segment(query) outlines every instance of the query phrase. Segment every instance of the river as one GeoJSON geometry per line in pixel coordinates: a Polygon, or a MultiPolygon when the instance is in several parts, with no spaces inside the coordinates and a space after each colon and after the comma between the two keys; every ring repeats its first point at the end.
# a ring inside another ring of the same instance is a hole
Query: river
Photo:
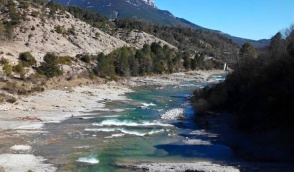
{"type": "MultiPolygon", "coordinates": [[[[47,124],[46,129],[49,133],[34,137],[36,150],[35,154],[43,156],[58,167],[58,171],[76,171],[80,172],[113,171],[131,171],[124,166],[145,162],[212,162],[218,164],[227,165],[242,169],[242,171],[252,171],[255,167],[235,155],[233,151],[228,147],[217,142],[218,135],[206,131],[199,127],[194,119],[194,112],[189,101],[189,98],[196,87],[203,88],[207,83],[189,82],[181,83],[177,85],[155,86],[145,86],[135,87],[133,92],[127,94],[128,100],[107,102],[106,107],[112,111],[97,111],[89,113],[85,116],[78,118],[74,117],[65,121],[61,124],[47,124]],[[169,112],[179,112],[183,111],[183,117],[180,119],[162,119],[162,115],[169,112]]],[[[213,78],[217,80],[223,80],[225,76],[214,75],[213,78]]]]}

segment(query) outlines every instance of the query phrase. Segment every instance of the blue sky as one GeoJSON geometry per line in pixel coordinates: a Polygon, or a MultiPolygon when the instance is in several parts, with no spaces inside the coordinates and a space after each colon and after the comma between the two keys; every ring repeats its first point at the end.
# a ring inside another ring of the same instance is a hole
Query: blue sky
{"type": "Polygon", "coordinates": [[[246,38],[257,40],[259,39],[270,38],[278,32],[286,28],[289,28],[294,22],[294,0],[154,0],[157,7],[163,10],[168,10],[176,16],[179,17],[184,18],[198,25],[208,28],[222,31],[231,35],[246,38]]]}

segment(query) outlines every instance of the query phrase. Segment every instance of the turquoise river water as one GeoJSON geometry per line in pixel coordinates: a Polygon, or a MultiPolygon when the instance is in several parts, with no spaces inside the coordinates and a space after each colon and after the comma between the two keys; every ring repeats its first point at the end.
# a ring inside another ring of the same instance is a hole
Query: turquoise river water
{"type": "MultiPolygon", "coordinates": [[[[207,83],[185,82],[177,85],[157,86],[143,86],[134,88],[134,92],[127,94],[128,100],[107,102],[106,107],[117,111],[100,112],[100,111],[90,113],[85,116],[88,118],[73,118],[63,122],[62,125],[58,124],[49,124],[45,127],[53,134],[44,135],[34,139],[45,140],[50,140],[50,144],[46,144],[36,145],[37,149],[36,153],[48,159],[50,163],[57,165],[59,171],[77,171],[81,172],[112,171],[130,171],[130,169],[122,168],[116,164],[129,164],[141,162],[185,162],[208,161],[220,164],[242,167],[245,162],[236,156],[229,147],[215,142],[217,136],[215,134],[206,132],[197,126],[193,118],[194,112],[189,101],[189,98],[196,87],[203,88],[207,83]],[[161,115],[173,109],[180,109],[184,111],[184,118],[180,120],[167,120],[161,119],[161,115]],[[183,143],[188,139],[198,139],[200,144],[188,145],[183,143]]],[[[223,80],[225,76],[215,75],[211,77],[219,80],[223,80]]],[[[245,171],[255,171],[249,170],[244,167],[245,171]]]]}

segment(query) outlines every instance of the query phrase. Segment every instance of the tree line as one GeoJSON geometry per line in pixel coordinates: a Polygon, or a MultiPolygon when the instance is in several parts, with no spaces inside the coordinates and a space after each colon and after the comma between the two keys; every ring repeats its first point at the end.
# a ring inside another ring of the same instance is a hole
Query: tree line
{"type": "Polygon", "coordinates": [[[270,45],[258,53],[249,43],[244,44],[240,50],[239,59],[239,67],[232,73],[228,75],[226,81],[217,85],[205,88],[203,91],[195,91],[194,104],[196,111],[203,114],[209,110],[228,110],[233,113],[236,126],[241,130],[249,132],[275,130],[289,130],[294,131],[293,122],[294,118],[293,114],[294,100],[294,93],[293,89],[294,83],[294,27],[292,26],[285,34],[279,33],[272,37],[270,45]]]}

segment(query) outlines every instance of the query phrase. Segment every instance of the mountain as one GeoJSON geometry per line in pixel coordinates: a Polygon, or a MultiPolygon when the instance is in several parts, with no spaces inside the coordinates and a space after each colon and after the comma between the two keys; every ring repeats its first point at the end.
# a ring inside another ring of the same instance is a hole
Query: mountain
{"type": "MultiPolygon", "coordinates": [[[[161,10],[157,8],[152,0],[55,0],[57,3],[68,6],[77,6],[86,9],[88,9],[103,15],[110,19],[123,18],[130,18],[147,21],[153,23],[171,26],[181,25],[193,28],[193,29],[197,29],[216,32],[221,34],[223,33],[219,31],[210,29],[202,27],[184,19],[175,17],[173,14],[166,10],[161,10]]],[[[229,35],[230,34],[223,34],[226,37],[230,39],[241,47],[245,42],[249,42],[258,48],[265,46],[269,44],[269,40],[254,40],[241,38],[229,35]]]]}
{"type": "Polygon", "coordinates": [[[61,56],[69,56],[74,57],[78,54],[84,53],[87,54],[97,54],[101,52],[107,54],[119,48],[126,46],[136,47],[136,48],[141,49],[144,44],[150,44],[154,42],[159,42],[162,46],[166,45],[172,48],[177,48],[172,45],[152,35],[143,32],[137,33],[133,31],[125,34],[122,30],[113,36],[87,23],[76,18],[66,11],[56,10],[51,10],[55,8],[48,6],[48,9],[55,12],[42,11],[42,6],[34,4],[32,5],[27,4],[25,7],[18,1],[17,2],[10,7],[17,10],[10,11],[6,9],[8,5],[0,7],[0,16],[4,16],[0,20],[0,52],[1,58],[7,59],[11,63],[17,64],[19,54],[23,52],[31,52],[32,55],[36,57],[38,62],[42,61],[41,57],[49,52],[61,56]],[[11,30],[8,26],[7,21],[13,21],[10,23],[16,23],[11,30]],[[29,14],[25,16],[20,16],[23,13],[29,14]],[[10,16],[18,16],[14,18],[10,16]],[[11,33],[7,31],[12,31],[11,33]]]}
{"type": "Polygon", "coordinates": [[[270,41],[270,39],[266,39],[254,40],[243,38],[232,36],[228,34],[225,34],[223,35],[227,37],[240,46],[242,46],[244,43],[249,42],[256,48],[261,48],[266,46],[269,45],[270,41]]]}
{"type": "Polygon", "coordinates": [[[153,0],[56,0],[54,1],[60,4],[70,6],[77,6],[86,9],[88,9],[103,15],[110,19],[121,18],[131,18],[135,19],[148,21],[153,23],[167,25],[172,26],[179,25],[183,25],[191,27],[197,29],[205,29],[202,27],[194,24],[183,19],[177,18],[173,14],[166,10],[161,10],[155,7],[153,0]]]}

